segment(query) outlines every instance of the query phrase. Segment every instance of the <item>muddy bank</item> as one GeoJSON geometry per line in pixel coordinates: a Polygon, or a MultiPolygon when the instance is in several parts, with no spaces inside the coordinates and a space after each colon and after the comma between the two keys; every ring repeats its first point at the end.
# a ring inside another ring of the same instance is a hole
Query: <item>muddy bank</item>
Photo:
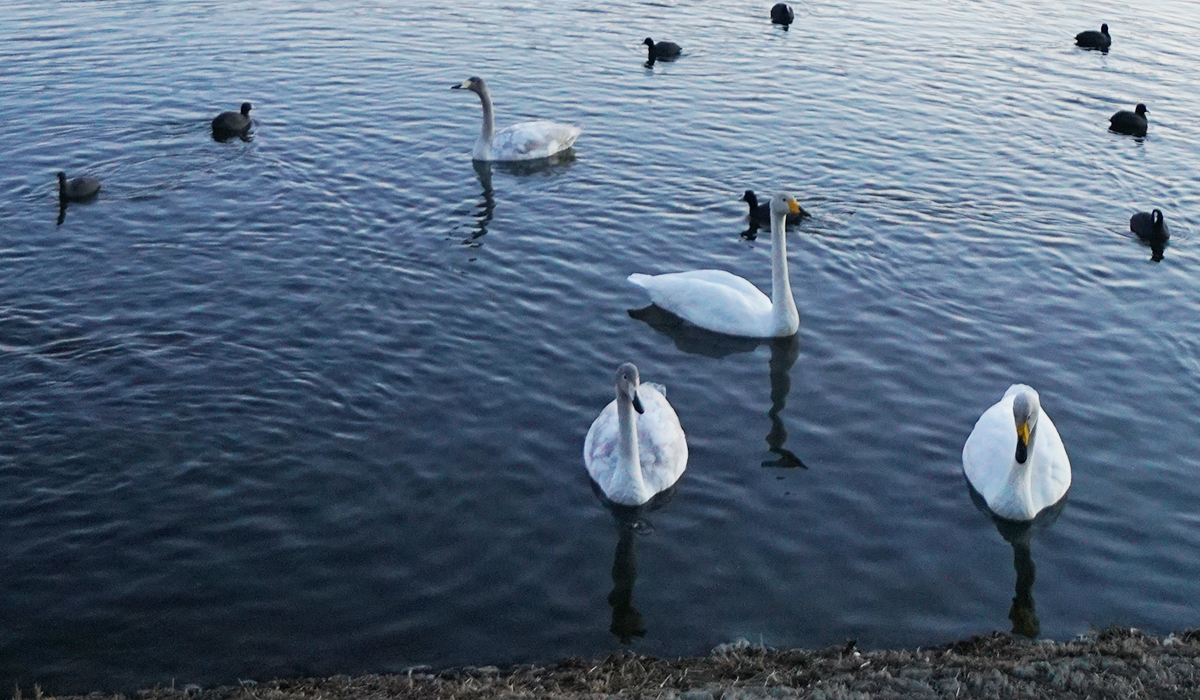
{"type": "Polygon", "coordinates": [[[1153,698],[1157,700],[1200,698],[1200,629],[1159,638],[1128,629],[1112,628],[1068,642],[1032,641],[997,633],[935,648],[900,651],[859,651],[851,644],[819,651],[775,650],[744,643],[722,645],[707,657],[660,659],[625,652],[594,660],[571,659],[547,666],[475,667],[436,671],[416,670],[403,674],[279,680],[213,689],[187,688],[143,690],[131,697],[90,694],[88,700],[330,700],[405,698],[489,699],[494,698],[656,698],[680,700],[745,700],[759,698],[869,699],[874,698],[1092,698],[1153,698]]]}

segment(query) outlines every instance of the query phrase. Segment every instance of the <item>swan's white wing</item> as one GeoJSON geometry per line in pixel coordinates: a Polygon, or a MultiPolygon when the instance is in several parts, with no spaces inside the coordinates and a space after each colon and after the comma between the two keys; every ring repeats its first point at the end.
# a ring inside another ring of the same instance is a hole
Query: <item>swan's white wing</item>
{"type": "Polygon", "coordinates": [[[647,384],[642,384],[637,391],[645,412],[637,417],[639,459],[641,464],[644,481],[651,492],[656,494],[672,486],[680,477],[685,470],[688,457],[686,438],[674,409],[663,395],[647,384]]]}
{"type": "Polygon", "coordinates": [[[584,452],[585,466],[590,476],[606,494],[612,493],[619,454],[619,430],[616,399],[614,399],[602,411],[593,422],[585,439],[584,452]]]}
{"type": "Polygon", "coordinates": [[[744,279],[722,270],[697,270],[657,275],[631,274],[628,279],[631,283],[646,289],[654,303],[696,325],[714,331],[738,336],[765,337],[772,335],[770,328],[772,306],[770,298],[744,279]]]}
{"type": "Polygon", "coordinates": [[[1054,424],[1043,409],[1038,420],[1031,468],[1031,494],[1034,510],[1039,511],[1056,503],[1064,497],[1071,483],[1071,474],[1069,460],[1060,436],[1054,424]]]}
{"type": "Polygon", "coordinates": [[[1017,438],[1012,411],[1013,397],[1007,395],[997,403],[986,410],[976,423],[963,448],[963,468],[969,482],[990,506],[994,505],[1006,486],[1016,450],[1017,438]]]}
{"type": "Polygon", "coordinates": [[[491,144],[492,160],[504,161],[509,160],[528,160],[548,157],[568,148],[572,145],[581,133],[581,128],[547,121],[533,121],[514,124],[494,133],[491,144]]]}

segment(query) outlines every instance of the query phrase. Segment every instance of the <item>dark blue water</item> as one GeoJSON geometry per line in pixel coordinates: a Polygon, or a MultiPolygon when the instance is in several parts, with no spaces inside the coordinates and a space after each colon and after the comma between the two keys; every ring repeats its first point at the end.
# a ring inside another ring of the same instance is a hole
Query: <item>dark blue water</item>
{"type": "Polygon", "coordinates": [[[1200,99],[1195,80],[1200,11],[1174,0],[1135,11],[1124,5],[829,0],[797,4],[797,23],[786,33],[766,20],[769,2],[415,3],[11,2],[0,5],[0,500],[0,687],[38,683],[49,693],[462,664],[549,660],[631,647],[659,655],[703,652],[740,635],[772,645],[922,645],[1009,628],[1014,594],[1043,637],[1062,638],[1114,622],[1161,632],[1200,624],[1200,297],[1194,231],[1200,218],[1200,99]],[[789,236],[790,270],[802,324],[795,342],[740,343],[650,326],[626,313],[647,303],[626,275],[720,266],[769,287],[769,241],[745,239],[744,189],[792,191],[814,216],[789,236]],[[1036,386],[1070,453],[1075,481],[1058,519],[1010,542],[973,505],[961,474],[961,448],[977,417],[1016,380],[1036,386]],[[614,368],[627,360],[665,386],[689,437],[690,465],[672,498],[629,535],[593,496],[580,456],[588,424],[612,397],[614,368]],[[472,168],[469,154],[480,124],[478,100],[447,88],[473,74],[489,80],[500,125],[543,117],[583,127],[573,158],[544,168],[472,168]],[[1127,231],[1131,213],[1161,207],[1174,234],[1160,262],[1127,231]],[[101,196],[58,217],[55,171],[101,177],[101,196]],[[254,103],[252,141],[214,142],[209,120],[246,100],[254,103]],[[1141,140],[1106,132],[1108,115],[1140,101],[1150,107],[1150,134],[1141,140]],[[1115,37],[1108,55],[1073,48],[1071,37],[1105,21],[1115,37]],[[644,67],[644,36],[683,43],[681,60],[644,67]]]}

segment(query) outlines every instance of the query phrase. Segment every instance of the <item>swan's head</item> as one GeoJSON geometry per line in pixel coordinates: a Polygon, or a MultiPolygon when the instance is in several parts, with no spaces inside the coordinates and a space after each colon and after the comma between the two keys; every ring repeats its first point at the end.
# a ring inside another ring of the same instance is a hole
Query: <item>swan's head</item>
{"type": "Polygon", "coordinates": [[[1156,227],[1162,227],[1164,223],[1163,214],[1160,209],[1154,209],[1152,212],[1152,224],[1156,227]]]}
{"type": "Polygon", "coordinates": [[[619,397],[623,397],[631,401],[634,409],[640,414],[644,413],[644,409],[637,392],[640,385],[640,379],[638,371],[635,365],[631,363],[625,363],[618,368],[616,376],[616,390],[619,397]]]}
{"type": "Polygon", "coordinates": [[[472,76],[461,83],[452,85],[450,89],[465,89],[480,94],[482,89],[483,82],[482,78],[472,76]]]}
{"type": "Polygon", "coordinates": [[[1023,464],[1027,461],[1030,445],[1040,412],[1040,404],[1038,394],[1030,388],[1015,395],[1013,402],[1013,413],[1017,436],[1017,444],[1015,458],[1018,463],[1023,464]]]}
{"type": "Polygon", "coordinates": [[[652,47],[653,47],[655,43],[650,37],[646,37],[642,43],[647,46],[652,47]]]}
{"type": "Polygon", "coordinates": [[[780,192],[773,196],[771,202],[771,211],[773,217],[785,216],[790,213],[795,214],[800,214],[800,207],[796,199],[787,193],[780,192]]]}
{"type": "Polygon", "coordinates": [[[1144,116],[1148,111],[1146,107],[1143,103],[1138,103],[1135,109],[1135,113],[1140,116],[1144,116]]]}
{"type": "Polygon", "coordinates": [[[252,107],[251,103],[247,102],[243,102],[240,108],[240,113],[244,116],[248,116],[250,111],[251,111],[252,107]]]}

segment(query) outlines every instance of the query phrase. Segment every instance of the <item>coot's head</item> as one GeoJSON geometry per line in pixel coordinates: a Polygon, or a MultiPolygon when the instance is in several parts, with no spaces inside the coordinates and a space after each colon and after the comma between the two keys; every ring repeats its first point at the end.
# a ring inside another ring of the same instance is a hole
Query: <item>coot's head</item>
{"type": "Polygon", "coordinates": [[[1100,30],[1102,34],[1107,35],[1109,34],[1109,30],[1108,25],[1105,23],[1103,23],[1100,30]]]}
{"type": "Polygon", "coordinates": [[[655,42],[654,42],[652,38],[648,37],[641,43],[648,46],[653,47],[655,42]]]}
{"type": "Polygon", "coordinates": [[[252,106],[250,102],[243,102],[240,108],[240,113],[244,116],[248,116],[251,110],[252,106]]]}
{"type": "Polygon", "coordinates": [[[1148,112],[1146,106],[1142,103],[1137,103],[1135,110],[1136,114],[1143,116],[1148,112]]]}

